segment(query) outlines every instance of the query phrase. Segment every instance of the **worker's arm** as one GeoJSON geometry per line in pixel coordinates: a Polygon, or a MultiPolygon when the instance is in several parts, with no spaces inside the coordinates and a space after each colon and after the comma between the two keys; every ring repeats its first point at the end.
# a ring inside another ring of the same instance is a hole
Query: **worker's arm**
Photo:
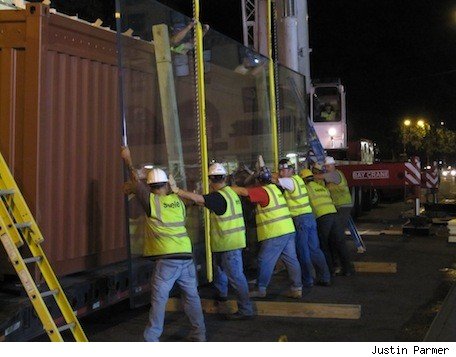
{"type": "Polygon", "coordinates": [[[132,163],[131,154],[129,149],[126,145],[125,147],[121,147],[121,156],[125,163],[130,173],[130,177],[133,182],[137,182],[138,180],[138,176],[136,171],[132,163]]]}
{"type": "Polygon", "coordinates": [[[279,186],[284,190],[286,190],[290,192],[293,192],[295,188],[294,185],[294,181],[290,178],[285,177],[283,178],[279,178],[278,177],[277,182],[272,181],[277,185],[279,186]]]}
{"type": "Polygon", "coordinates": [[[169,183],[171,190],[181,198],[195,202],[196,204],[204,206],[211,211],[218,215],[222,215],[226,212],[227,206],[226,201],[221,194],[217,192],[213,192],[206,195],[203,195],[183,190],[178,187],[174,178],[172,174],[169,177],[169,183]]]}
{"type": "Polygon", "coordinates": [[[135,193],[139,201],[145,212],[149,217],[150,213],[150,203],[149,198],[150,194],[150,190],[148,186],[139,180],[136,170],[132,163],[131,155],[130,151],[128,147],[121,147],[121,156],[125,163],[130,173],[131,183],[126,183],[124,187],[125,192],[128,194],[128,190],[131,193],[135,193]]]}
{"type": "Polygon", "coordinates": [[[315,180],[321,180],[321,181],[325,179],[325,175],[322,173],[320,174],[315,174],[313,175],[315,180]]]}
{"type": "Polygon", "coordinates": [[[328,172],[323,174],[322,176],[326,183],[330,183],[339,184],[341,183],[341,178],[338,172],[336,171],[332,171],[334,172],[328,172]]]}
{"type": "Polygon", "coordinates": [[[169,175],[169,183],[171,190],[181,198],[184,199],[192,201],[199,205],[204,205],[205,200],[204,199],[203,195],[183,190],[178,187],[174,178],[173,175],[169,175]]]}
{"type": "Polygon", "coordinates": [[[236,186],[232,185],[231,188],[237,195],[247,197],[249,196],[249,193],[247,188],[236,186]]]}
{"type": "Polygon", "coordinates": [[[176,45],[180,43],[186,36],[189,31],[194,27],[195,23],[195,22],[193,19],[187,26],[170,38],[170,41],[172,45],[176,45]]]}

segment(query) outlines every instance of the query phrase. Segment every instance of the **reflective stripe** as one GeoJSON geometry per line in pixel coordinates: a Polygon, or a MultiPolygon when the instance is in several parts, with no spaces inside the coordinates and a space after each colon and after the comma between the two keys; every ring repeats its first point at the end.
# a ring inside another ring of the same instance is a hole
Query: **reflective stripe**
{"type": "Polygon", "coordinates": [[[160,235],[161,237],[174,238],[184,238],[188,237],[187,233],[185,232],[186,233],[174,234],[161,233],[160,235]]]}
{"type": "Polygon", "coordinates": [[[156,220],[158,221],[155,222],[157,226],[164,227],[185,227],[185,223],[183,222],[168,223],[164,223],[161,221],[156,220]]]}
{"type": "Polygon", "coordinates": [[[310,202],[305,204],[294,206],[294,208],[304,208],[310,206],[310,202]]]}
{"type": "Polygon", "coordinates": [[[237,215],[233,215],[228,217],[219,217],[218,220],[223,222],[230,221],[241,218],[244,216],[241,214],[235,214],[237,215]]]}
{"type": "Polygon", "coordinates": [[[333,203],[328,202],[324,202],[316,205],[314,205],[315,208],[319,208],[325,206],[333,206],[333,203]]]}
{"type": "Polygon", "coordinates": [[[155,205],[156,214],[159,221],[162,221],[161,211],[161,207],[159,197],[158,195],[155,195],[154,199],[155,205]]]}
{"type": "Polygon", "coordinates": [[[227,234],[226,235],[238,232],[245,231],[245,227],[236,227],[238,228],[234,228],[226,230],[223,231],[223,234],[227,234]]]}
{"type": "MultiPolygon", "coordinates": [[[[270,200],[272,198],[274,202],[274,205],[277,206],[279,205],[278,199],[277,198],[273,191],[268,187],[266,186],[262,187],[267,191],[270,195],[269,194],[270,200]]],[[[263,209],[263,212],[267,212],[267,210],[263,209]]]]}
{"type": "Polygon", "coordinates": [[[286,203],[281,205],[277,205],[276,207],[266,208],[268,209],[262,209],[262,212],[265,213],[271,212],[274,211],[287,207],[286,203]]]}
{"type": "Polygon", "coordinates": [[[307,192],[306,194],[301,194],[297,196],[294,196],[294,198],[298,199],[308,197],[308,196],[307,192]]]}
{"type": "Polygon", "coordinates": [[[263,221],[263,222],[257,224],[257,228],[259,226],[263,226],[267,224],[270,224],[276,222],[281,221],[288,218],[292,218],[291,217],[290,215],[283,215],[285,216],[276,217],[278,218],[271,219],[267,221],[263,221]]]}

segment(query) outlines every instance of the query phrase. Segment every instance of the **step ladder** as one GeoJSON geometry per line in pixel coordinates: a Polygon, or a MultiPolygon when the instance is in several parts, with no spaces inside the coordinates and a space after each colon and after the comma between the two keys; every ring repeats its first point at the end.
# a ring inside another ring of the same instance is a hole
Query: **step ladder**
{"type": "Polygon", "coordinates": [[[44,239],[3,157],[0,152],[0,239],[8,255],[9,259],[17,273],[24,288],[43,326],[51,341],[55,342],[64,341],[61,333],[66,330],[70,330],[77,342],[86,342],[87,338],[60,285],[41,246],[44,239]],[[46,303],[52,295],[65,321],[63,325],[57,326],[46,303]],[[40,271],[47,286],[46,291],[40,291],[26,264],[36,264],[40,271]],[[31,257],[23,258],[18,248],[24,245],[24,241],[31,253],[31,257]]]}

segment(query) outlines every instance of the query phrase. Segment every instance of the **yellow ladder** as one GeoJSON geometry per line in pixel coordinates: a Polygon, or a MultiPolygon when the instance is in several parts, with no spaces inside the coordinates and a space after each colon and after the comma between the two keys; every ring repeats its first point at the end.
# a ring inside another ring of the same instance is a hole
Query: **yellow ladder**
{"type": "Polygon", "coordinates": [[[16,271],[27,294],[51,341],[55,342],[63,341],[61,331],[70,330],[74,337],[75,341],[86,342],[87,338],[65,295],[63,290],[59,283],[41,246],[44,239],[3,157],[0,152],[0,238],[3,245],[13,266],[16,271]],[[61,326],[57,326],[45,302],[50,296],[54,297],[56,303],[66,323],[61,326]],[[47,285],[46,291],[39,290],[27,267],[30,263],[38,266],[47,285]],[[26,242],[32,256],[24,259],[18,249],[26,242]]]}

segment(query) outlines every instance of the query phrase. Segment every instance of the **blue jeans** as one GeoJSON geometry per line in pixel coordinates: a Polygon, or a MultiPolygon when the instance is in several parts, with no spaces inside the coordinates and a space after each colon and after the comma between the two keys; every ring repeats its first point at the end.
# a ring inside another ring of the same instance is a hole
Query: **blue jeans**
{"type": "Polygon", "coordinates": [[[265,292],[273,273],[274,268],[279,258],[281,258],[285,265],[291,282],[291,290],[302,290],[301,273],[301,268],[296,254],[295,239],[295,233],[290,233],[279,237],[265,240],[261,242],[261,247],[258,256],[258,278],[257,280],[258,290],[265,292]]]}
{"type": "Polygon", "coordinates": [[[241,314],[250,316],[253,315],[253,307],[249,297],[249,289],[247,281],[243,271],[242,251],[240,248],[236,250],[228,251],[226,252],[214,253],[215,268],[214,275],[214,285],[218,291],[219,295],[222,297],[226,297],[228,293],[228,283],[236,290],[238,309],[241,314]]]}
{"type": "Polygon", "coordinates": [[[323,282],[330,282],[330,273],[325,256],[320,248],[319,240],[317,230],[317,224],[313,214],[309,213],[310,214],[304,214],[293,218],[296,230],[296,244],[297,256],[300,263],[301,264],[302,276],[304,286],[310,287],[313,285],[314,281],[312,273],[315,267],[316,279],[323,282]]]}
{"type": "Polygon", "coordinates": [[[201,303],[197,288],[196,272],[193,259],[182,260],[176,259],[158,259],[151,280],[151,308],[149,314],[149,322],[144,331],[144,337],[147,342],[158,342],[163,330],[166,304],[171,290],[176,281],[181,290],[184,310],[191,323],[192,329],[189,337],[198,341],[206,341],[206,332],[201,303]]]}

